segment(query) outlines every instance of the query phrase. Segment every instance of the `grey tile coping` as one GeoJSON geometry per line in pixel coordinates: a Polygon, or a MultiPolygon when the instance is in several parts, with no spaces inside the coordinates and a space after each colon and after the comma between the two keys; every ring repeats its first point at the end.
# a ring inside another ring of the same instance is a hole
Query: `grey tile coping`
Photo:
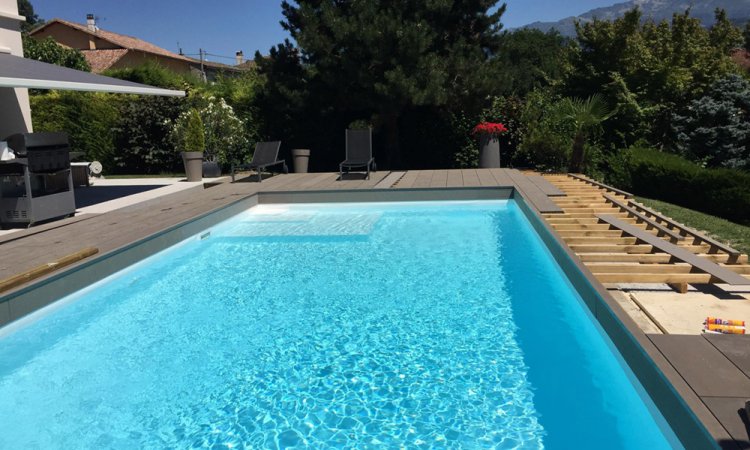
{"type": "Polygon", "coordinates": [[[705,334],[704,337],[715,347],[750,378],[750,335],[727,335],[705,334]]]}
{"type": "Polygon", "coordinates": [[[743,397],[703,397],[702,400],[707,405],[710,410],[725,427],[738,446],[743,449],[750,448],[750,429],[746,423],[744,417],[744,413],[739,412],[744,409],[746,399],[743,397]]]}
{"type": "Polygon", "coordinates": [[[697,394],[702,397],[750,397],[750,379],[727,358],[705,339],[699,335],[649,335],[650,339],[665,356],[697,394]]]}

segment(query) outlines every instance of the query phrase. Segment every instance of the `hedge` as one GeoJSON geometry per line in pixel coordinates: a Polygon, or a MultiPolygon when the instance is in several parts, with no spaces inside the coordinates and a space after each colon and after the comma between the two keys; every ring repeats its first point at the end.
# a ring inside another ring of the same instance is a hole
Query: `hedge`
{"type": "Polygon", "coordinates": [[[707,169],[678,156],[649,148],[633,148],[622,151],[610,160],[610,172],[607,180],[617,187],[645,197],[661,200],[695,210],[718,216],[739,223],[750,224],[750,173],[736,170],[719,168],[707,169]]]}

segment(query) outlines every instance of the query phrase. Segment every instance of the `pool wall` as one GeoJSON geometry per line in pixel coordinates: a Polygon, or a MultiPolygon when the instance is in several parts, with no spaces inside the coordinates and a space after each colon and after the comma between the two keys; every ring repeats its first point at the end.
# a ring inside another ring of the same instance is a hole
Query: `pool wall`
{"type": "Polygon", "coordinates": [[[705,421],[715,422],[715,418],[706,410],[705,406],[633,320],[620,306],[588,269],[567,246],[563,240],[545,220],[525,202],[520,195],[514,195],[515,200],[581,297],[608,335],[685,447],[698,449],[718,448],[715,440],[704,426],[705,421]],[[693,413],[696,409],[705,412],[701,420],[693,413]]]}
{"type": "Polygon", "coordinates": [[[592,312],[686,448],[716,448],[716,442],[700,422],[720,425],[653,344],[594,277],[586,267],[577,260],[561,238],[525,200],[519,192],[511,187],[478,187],[470,188],[296,191],[259,192],[154,234],[141,240],[75,265],[0,297],[0,327],[53,303],[59,299],[84,288],[150,256],[193,236],[257,204],[290,203],[466,200],[514,199],[586,304],[592,312]],[[692,411],[699,411],[700,421],[692,411]]]}

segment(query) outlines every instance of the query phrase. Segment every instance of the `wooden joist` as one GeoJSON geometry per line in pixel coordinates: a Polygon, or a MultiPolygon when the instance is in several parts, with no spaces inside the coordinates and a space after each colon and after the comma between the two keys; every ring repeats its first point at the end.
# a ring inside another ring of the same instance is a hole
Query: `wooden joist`
{"type": "Polygon", "coordinates": [[[603,197],[621,210],[627,213],[631,217],[635,218],[636,222],[645,224],[647,228],[651,228],[657,230],[657,236],[660,237],[667,236],[673,244],[685,238],[681,235],[673,231],[657,222],[656,221],[645,216],[640,213],[635,209],[622,202],[616,198],[605,193],[603,197]]]}
{"type": "Polygon", "coordinates": [[[712,276],[707,273],[677,273],[673,274],[653,273],[599,273],[594,276],[602,283],[651,283],[680,284],[684,283],[691,284],[707,284],[711,282],[712,276]]]}
{"type": "Polygon", "coordinates": [[[730,263],[737,263],[742,253],[735,249],[689,227],[682,225],[651,209],[633,200],[629,200],[627,205],[639,211],[644,215],[648,217],[652,217],[655,221],[664,223],[667,228],[672,229],[676,229],[681,236],[685,237],[689,236],[693,238],[694,243],[706,243],[711,247],[708,253],[716,253],[720,251],[730,255],[730,263]]]}
{"type": "Polygon", "coordinates": [[[627,198],[632,198],[633,196],[632,194],[602,183],[579,174],[569,174],[569,176],[573,178],[598,187],[606,190],[623,196],[627,198]]]}
{"type": "MultiPolygon", "coordinates": [[[[687,263],[691,265],[695,268],[708,274],[714,279],[732,285],[750,285],[750,280],[715,263],[702,258],[687,250],[688,246],[679,246],[675,245],[644,231],[638,227],[624,222],[611,215],[603,214],[598,214],[596,217],[620,229],[630,235],[637,238],[641,241],[671,255],[676,259],[687,263]]],[[[691,281],[671,281],[675,283],[683,282],[695,283],[691,281]]]]}

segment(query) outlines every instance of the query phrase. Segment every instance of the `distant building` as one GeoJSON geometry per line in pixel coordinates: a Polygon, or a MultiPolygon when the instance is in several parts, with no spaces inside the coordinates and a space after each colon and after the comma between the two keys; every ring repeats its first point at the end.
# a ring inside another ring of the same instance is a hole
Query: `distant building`
{"type": "MultiPolygon", "coordinates": [[[[96,24],[94,14],[89,14],[85,25],[56,18],[31,31],[29,35],[40,40],[50,37],[63,46],[80,50],[84,55],[95,74],[109,69],[130,68],[152,61],[178,73],[191,73],[199,76],[203,72],[208,80],[214,80],[219,73],[230,75],[238,75],[248,68],[245,66],[235,66],[200,60],[175,53],[137,38],[100,29],[96,24]]],[[[240,50],[236,56],[239,65],[244,61],[240,50]]]]}

